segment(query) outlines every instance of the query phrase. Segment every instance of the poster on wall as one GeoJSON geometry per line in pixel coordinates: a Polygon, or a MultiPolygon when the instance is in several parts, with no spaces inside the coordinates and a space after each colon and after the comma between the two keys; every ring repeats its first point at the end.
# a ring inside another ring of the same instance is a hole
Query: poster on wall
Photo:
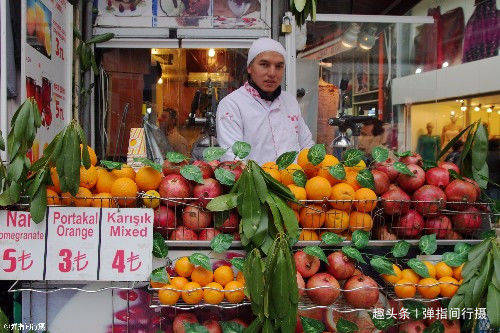
{"type": "Polygon", "coordinates": [[[42,117],[42,125],[39,129],[32,148],[29,153],[32,162],[37,160],[42,153],[44,148],[63,127],[70,122],[72,111],[72,83],[73,13],[72,7],[67,0],[23,0],[22,4],[21,59],[21,101],[31,96],[35,99],[42,117]]]}

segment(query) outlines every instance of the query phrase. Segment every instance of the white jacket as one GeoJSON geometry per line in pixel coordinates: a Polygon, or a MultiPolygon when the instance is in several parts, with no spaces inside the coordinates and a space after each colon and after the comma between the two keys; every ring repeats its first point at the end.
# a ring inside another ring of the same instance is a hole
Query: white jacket
{"type": "Polygon", "coordinates": [[[242,86],[221,100],[218,106],[216,118],[217,140],[220,146],[224,148],[229,148],[225,155],[220,159],[224,161],[237,159],[231,149],[234,142],[243,141],[251,144],[251,151],[247,159],[254,160],[260,164],[275,160],[282,154],[289,151],[299,151],[304,148],[308,148],[314,145],[311,133],[304,121],[298,104],[295,98],[289,93],[282,91],[279,97],[271,103],[265,101],[251,93],[246,87],[242,86]]]}

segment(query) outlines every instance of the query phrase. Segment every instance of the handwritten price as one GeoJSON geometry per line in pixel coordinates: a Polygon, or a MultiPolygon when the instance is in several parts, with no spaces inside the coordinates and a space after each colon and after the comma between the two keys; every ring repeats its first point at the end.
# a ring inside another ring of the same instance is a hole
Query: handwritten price
{"type": "Polygon", "coordinates": [[[119,273],[124,273],[127,266],[125,262],[129,263],[129,268],[130,272],[134,272],[138,270],[142,265],[142,261],[139,259],[139,255],[134,253],[133,251],[130,252],[130,256],[129,257],[125,259],[125,251],[123,250],[117,250],[114,257],[112,264],[112,269],[116,269],[119,273]]]}
{"type": "Polygon", "coordinates": [[[3,260],[10,262],[10,267],[2,269],[8,273],[14,272],[18,267],[17,263],[20,263],[19,267],[23,271],[29,270],[33,266],[33,261],[31,258],[31,253],[25,252],[23,249],[18,257],[15,249],[11,248],[4,250],[3,256],[3,260]]]}
{"type": "Polygon", "coordinates": [[[57,36],[56,39],[56,56],[57,56],[62,60],[64,61],[64,51],[62,46],[60,46],[60,42],[57,36]]]}
{"type": "Polygon", "coordinates": [[[85,269],[88,265],[87,255],[81,251],[77,251],[77,254],[74,258],[71,249],[62,249],[59,251],[59,255],[62,261],[58,264],[58,268],[60,272],[66,273],[74,270],[81,271],[85,269]]]}
{"type": "Polygon", "coordinates": [[[55,99],[56,115],[54,116],[58,119],[64,120],[64,116],[63,107],[62,109],[60,101],[59,99],[55,99]]]}

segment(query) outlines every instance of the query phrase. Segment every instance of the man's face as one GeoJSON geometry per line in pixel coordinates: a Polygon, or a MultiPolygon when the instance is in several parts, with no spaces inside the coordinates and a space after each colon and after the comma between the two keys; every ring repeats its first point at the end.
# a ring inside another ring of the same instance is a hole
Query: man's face
{"type": "Polygon", "coordinates": [[[257,57],[255,57],[247,69],[248,73],[255,84],[265,92],[273,92],[281,85],[285,67],[284,62],[284,58],[279,52],[272,51],[261,52],[257,57]]]}

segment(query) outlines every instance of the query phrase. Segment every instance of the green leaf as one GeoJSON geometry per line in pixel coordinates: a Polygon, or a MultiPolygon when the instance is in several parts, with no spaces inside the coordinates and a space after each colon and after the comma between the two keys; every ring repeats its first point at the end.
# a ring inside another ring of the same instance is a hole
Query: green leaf
{"type": "Polygon", "coordinates": [[[237,204],[237,199],[239,195],[238,193],[231,193],[223,195],[214,198],[210,200],[206,207],[208,210],[220,212],[221,211],[226,211],[235,208],[237,204]]]}
{"type": "Polygon", "coordinates": [[[332,232],[326,232],[321,235],[321,240],[327,245],[337,245],[341,243],[345,240],[344,238],[332,232]]]}
{"type": "Polygon", "coordinates": [[[423,164],[422,167],[424,171],[426,171],[430,169],[438,166],[436,162],[435,161],[423,160],[423,164]]]}
{"type": "Polygon", "coordinates": [[[234,258],[230,260],[230,261],[233,266],[239,271],[243,271],[244,267],[245,259],[237,257],[234,258]]]}
{"type": "Polygon", "coordinates": [[[282,170],[285,169],[293,163],[299,152],[295,151],[289,151],[291,152],[286,152],[282,154],[277,158],[276,163],[278,167],[278,170],[282,170]]]}
{"type": "Polygon", "coordinates": [[[184,165],[180,170],[180,174],[185,178],[196,182],[202,184],[204,183],[201,170],[198,166],[192,165],[184,165]]]}
{"type": "Polygon", "coordinates": [[[373,175],[371,171],[367,168],[365,168],[358,172],[356,179],[361,186],[366,188],[375,189],[375,184],[373,175]]]}
{"type": "Polygon", "coordinates": [[[71,195],[75,196],[78,191],[78,189],[80,182],[80,176],[81,154],[80,145],[79,141],[78,136],[75,130],[70,126],[66,132],[64,145],[63,149],[64,159],[64,174],[62,178],[65,178],[65,182],[71,195]]]}
{"type": "Polygon", "coordinates": [[[487,163],[484,163],[481,169],[477,169],[473,167],[473,178],[478,184],[481,189],[486,189],[488,184],[489,174],[489,168],[487,163]]]}
{"type": "Polygon", "coordinates": [[[14,137],[17,141],[21,141],[23,136],[25,133],[28,122],[28,120],[30,113],[30,104],[28,100],[27,100],[19,107],[18,111],[18,115],[15,120],[13,131],[14,137]]]}
{"type": "Polygon", "coordinates": [[[436,320],[429,326],[425,328],[423,332],[426,333],[443,333],[446,331],[442,322],[438,320],[436,320]]]}
{"type": "Polygon", "coordinates": [[[251,172],[256,191],[259,199],[261,203],[265,203],[265,202],[268,197],[268,189],[265,181],[263,175],[265,172],[258,164],[252,161],[249,161],[249,167],[251,168],[251,172]]]}
{"type": "Polygon", "coordinates": [[[305,187],[307,181],[307,177],[305,173],[301,170],[296,170],[292,175],[294,183],[298,186],[301,187],[305,187]]]}
{"type": "Polygon", "coordinates": [[[189,255],[189,260],[192,264],[201,266],[208,270],[211,270],[211,266],[209,257],[203,254],[199,253],[193,253],[190,257],[189,255]]]}
{"type": "Polygon", "coordinates": [[[448,169],[449,174],[451,179],[453,180],[458,179],[462,180],[464,178],[454,170],[450,169],[448,169]]]}
{"type": "Polygon", "coordinates": [[[500,292],[491,282],[488,287],[487,299],[486,304],[486,309],[489,321],[492,327],[500,327],[500,292]]]}
{"type": "Polygon", "coordinates": [[[305,6],[307,2],[307,0],[293,0],[294,2],[295,9],[299,12],[301,12],[303,11],[305,6]]]}
{"type": "Polygon", "coordinates": [[[485,239],[480,243],[474,246],[469,252],[468,257],[468,261],[464,265],[462,272],[462,276],[464,280],[468,280],[479,270],[483,263],[483,261],[490,249],[491,243],[491,239],[485,239]]]}
{"type": "Polygon", "coordinates": [[[158,232],[154,231],[153,234],[153,245],[152,252],[154,257],[159,258],[165,258],[168,254],[168,248],[162,235],[158,232]]]}
{"type": "Polygon", "coordinates": [[[336,179],[341,180],[345,179],[346,174],[344,166],[340,163],[337,164],[329,167],[328,172],[329,170],[330,175],[336,179]]]}
{"type": "Polygon", "coordinates": [[[336,325],[337,332],[340,333],[351,333],[359,331],[359,329],[357,325],[356,324],[341,317],[338,321],[336,325]]]}
{"type": "Polygon", "coordinates": [[[404,163],[400,162],[394,162],[393,166],[395,170],[402,174],[413,177],[415,177],[415,176],[404,163]]]}
{"type": "Polygon", "coordinates": [[[222,328],[222,333],[243,333],[244,329],[244,327],[238,323],[233,321],[223,322],[225,321],[221,322],[220,321],[221,330],[222,328]]]}
{"type": "Polygon", "coordinates": [[[304,333],[321,333],[325,331],[325,326],[322,321],[317,320],[312,318],[301,316],[300,317],[304,333]]]}
{"type": "Polygon", "coordinates": [[[261,257],[260,252],[256,247],[248,255],[244,262],[244,266],[242,271],[244,275],[246,283],[245,282],[245,287],[249,297],[252,299],[251,307],[254,313],[260,314],[265,312],[264,295],[264,289],[266,288],[264,280],[264,263],[261,257]]]}
{"type": "Polygon", "coordinates": [[[113,161],[105,160],[100,160],[100,164],[104,167],[110,170],[117,169],[121,169],[123,165],[123,163],[113,161]]]}
{"type": "Polygon", "coordinates": [[[187,333],[209,333],[208,329],[204,326],[199,324],[200,323],[195,323],[187,322],[188,321],[184,322],[184,332],[187,333]]]}
{"type": "Polygon", "coordinates": [[[436,234],[432,234],[430,235],[425,235],[420,238],[419,243],[419,247],[422,252],[428,255],[434,254],[437,249],[436,234]]]}
{"type": "Polygon", "coordinates": [[[48,170],[46,169],[44,169],[42,170],[34,176],[34,179],[28,189],[28,195],[31,197],[29,198],[33,198],[36,192],[37,192],[45,178],[48,172],[48,170]]]}
{"type": "Polygon", "coordinates": [[[411,245],[407,241],[401,240],[402,241],[398,241],[393,247],[391,251],[394,257],[397,258],[405,257],[407,255],[411,245]]]}
{"type": "Polygon", "coordinates": [[[419,275],[424,278],[426,278],[430,277],[427,266],[421,261],[415,258],[413,258],[408,261],[407,265],[412,269],[419,275]]]}
{"type": "Polygon", "coordinates": [[[394,152],[394,154],[398,157],[408,157],[412,155],[412,152],[408,150],[409,151],[401,152],[403,153],[394,152]]]}
{"type": "Polygon", "coordinates": [[[4,313],[0,307],[0,332],[3,333],[9,333],[10,330],[7,328],[5,328],[9,326],[9,322],[8,318],[4,313]]]}
{"type": "Polygon", "coordinates": [[[420,320],[424,318],[424,311],[427,307],[422,303],[418,301],[412,300],[403,300],[403,307],[407,309],[410,317],[413,320],[420,320]]]}
{"type": "Polygon", "coordinates": [[[146,158],[134,158],[134,161],[137,162],[141,163],[144,165],[149,166],[161,173],[162,171],[162,165],[161,165],[158,163],[156,163],[146,158]]]}
{"type": "Polygon", "coordinates": [[[111,40],[115,36],[114,33],[105,33],[101,34],[95,35],[86,42],[87,44],[91,44],[96,43],[94,44],[101,43],[111,40]]]}
{"type": "Polygon", "coordinates": [[[209,147],[204,149],[203,153],[203,157],[206,162],[210,162],[215,160],[219,160],[226,152],[228,150],[220,147],[209,147]]]}
{"type": "Polygon", "coordinates": [[[483,232],[482,232],[480,236],[480,239],[484,239],[483,240],[488,238],[495,237],[496,235],[496,234],[495,230],[488,230],[483,232]]]}
{"type": "Polygon", "coordinates": [[[471,124],[465,128],[449,142],[439,153],[437,158],[436,159],[436,160],[440,160],[448,151],[449,149],[455,145],[455,144],[461,137],[473,124],[471,124]]]}
{"type": "Polygon", "coordinates": [[[81,145],[82,143],[81,153],[81,157],[82,165],[87,169],[89,169],[91,164],[90,157],[87,146],[87,141],[85,133],[84,133],[82,127],[77,124],[75,125],[80,141],[81,145]]]}
{"type": "Polygon", "coordinates": [[[381,274],[392,275],[396,276],[393,266],[392,262],[391,262],[384,257],[376,255],[370,260],[370,265],[379,273],[381,274]]]}
{"type": "Polygon", "coordinates": [[[471,303],[473,307],[477,307],[482,299],[484,299],[484,294],[491,279],[493,268],[491,254],[487,254],[485,264],[481,268],[477,277],[477,279],[473,286],[472,292],[471,303]]]}
{"type": "Polygon", "coordinates": [[[326,149],[324,144],[316,144],[310,148],[307,155],[308,161],[315,166],[321,163],[324,159],[326,155],[326,149]]]}
{"type": "Polygon", "coordinates": [[[378,146],[373,148],[371,154],[373,159],[377,162],[384,162],[388,159],[389,155],[389,151],[387,148],[380,146],[378,146]]]}
{"type": "Polygon", "coordinates": [[[239,205],[238,208],[239,212],[242,217],[241,222],[243,233],[250,240],[255,234],[258,228],[261,216],[261,208],[260,201],[258,197],[252,177],[249,169],[245,169],[240,177],[243,177],[240,192],[242,192],[243,199],[241,203],[241,210],[239,205]]]}
{"type": "Polygon", "coordinates": [[[284,224],[288,235],[292,242],[291,246],[298,240],[300,232],[297,219],[295,214],[292,208],[286,204],[283,200],[276,195],[272,194],[275,203],[278,208],[283,219],[284,224]]]}
{"type": "Polygon", "coordinates": [[[234,185],[235,179],[235,175],[230,171],[223,168],[218,168],[214,170],[215,176],[215,177],[221,184],[225,185],[230,186],[234,185]]]}
{"type": "Polygon", "coordinates": [[[17,155],[14,159],[8,166],[7,169],[7,180],[16,182],[20,179],[24,169],[24,156],[17,155]]]}
{"type": "Polygon", "coordinates": [[[30,204],[30,213],[32,218],[35,223],[41,222],[45,217],[47,206],[46,186],[43,183],[38,189],[33,198],[30,204]]]}
{"type": "Polygon", "coordinates": [[[170,283],[169,275],[168,274],[165,267],[158,267],[151,272],[150,277],[150,281],[155,282],[162,283],[166,283],[164,284],[170,283]]]}
{"type": "Polygon", "coordinates": [[[471,245],[467,243],[460,242],[454,245],[454,252],[458,254],[458,255],[465,256],[466,260],[467,258],[467,256],[470,251],[472,247],[471,245]]]}
{"type": "Polygon", "coordinates": [[[237,141],[233,144],[232,149],[233,153],[238,157],[241,159],[243,159],[248,156],[251,150],[251,145],[246,142],[238,141],[237,141]]]}
{"type": "Polygon", "coordinates": [[[361,150],[352,148],[345,151],[343,156],[344,160],[344,164],[349,167],[351,167],[355,166],[361,161],[364,156],[364,154],[361,150]]]}
{"type": "Polygon", "coordinates": [[[473,168],[480,170],[486,162],[488,151],[488,135],[484,126],[481,122],[477,128],[475,132],[474,138],[471,150],[472,164],[473,168]]]}
{"type": "Polygon", "coordinates": [[[352,242],[354,246],[358,249],[362,249],[366,247],[368,245],[369,241],[369,232],[362,230],[355,230],[352,234],[352,242]]]}
{"type": "Polygon", "coordinates": [[[453,267],[457,267],[464,263],[467,259],[467,257],[466,256],[462,256],[454,252],[447,252],[442,255],[442,261],[443,261],[449,266],[453,267]]]}
{"type": "Polygon", "coordinates": [[[347,256],[350,258],[355,260],[361,263],[366,264],[366,262],[363,258],[361,254],[357,249],[350,246],[345,246],[343,247],[342,248],[342,252],[347,256]]]}
{"type": "Polygon", "coordinates": [[[233,242],[234,238],[232,235],[226,234],[219,234],[213,238],[210,243],[210,246],[214,252],[218,253],[222,253],[228,250],[233,242]]]}
{"type": "Polygon", "coordinates": [[[0,131],[0,149],[1,151],[5,151],[5,143],[2,131],[0,131]]]}
{"type": "Polygon", "coordinates": [[[304,248],[303,251],[304,252],[310,255],[318,258],[324,262],[328,264],[328,261],[326,256],[323,250],[318,246],[308,246],[304,248]]]}
{"type": "Polygon", "coordinates": [[[165,156],[168,161],[172,163],[180,163],[189,159],[187,157],[181,153],[175,152],[169,151],[171,152],[167,152],[165,156]]]}
{"type": "Polygon", "coordinates": [[[8,188],[3,192],[0,195],[0,206],[7,206],[12,205],[18,202],[20,197],[21,188],[20,187],[17,182],[12,182],[8,188]]]}
{"type": "Polygon", "coordinates": [[[386,330],[396,324],[396,319],[395,321],[394,317],[386,316],[384,314],[384,319],[379,319],[372,316],[371,317],[372,322],[377,329],[382,330],[386,330]]]}

